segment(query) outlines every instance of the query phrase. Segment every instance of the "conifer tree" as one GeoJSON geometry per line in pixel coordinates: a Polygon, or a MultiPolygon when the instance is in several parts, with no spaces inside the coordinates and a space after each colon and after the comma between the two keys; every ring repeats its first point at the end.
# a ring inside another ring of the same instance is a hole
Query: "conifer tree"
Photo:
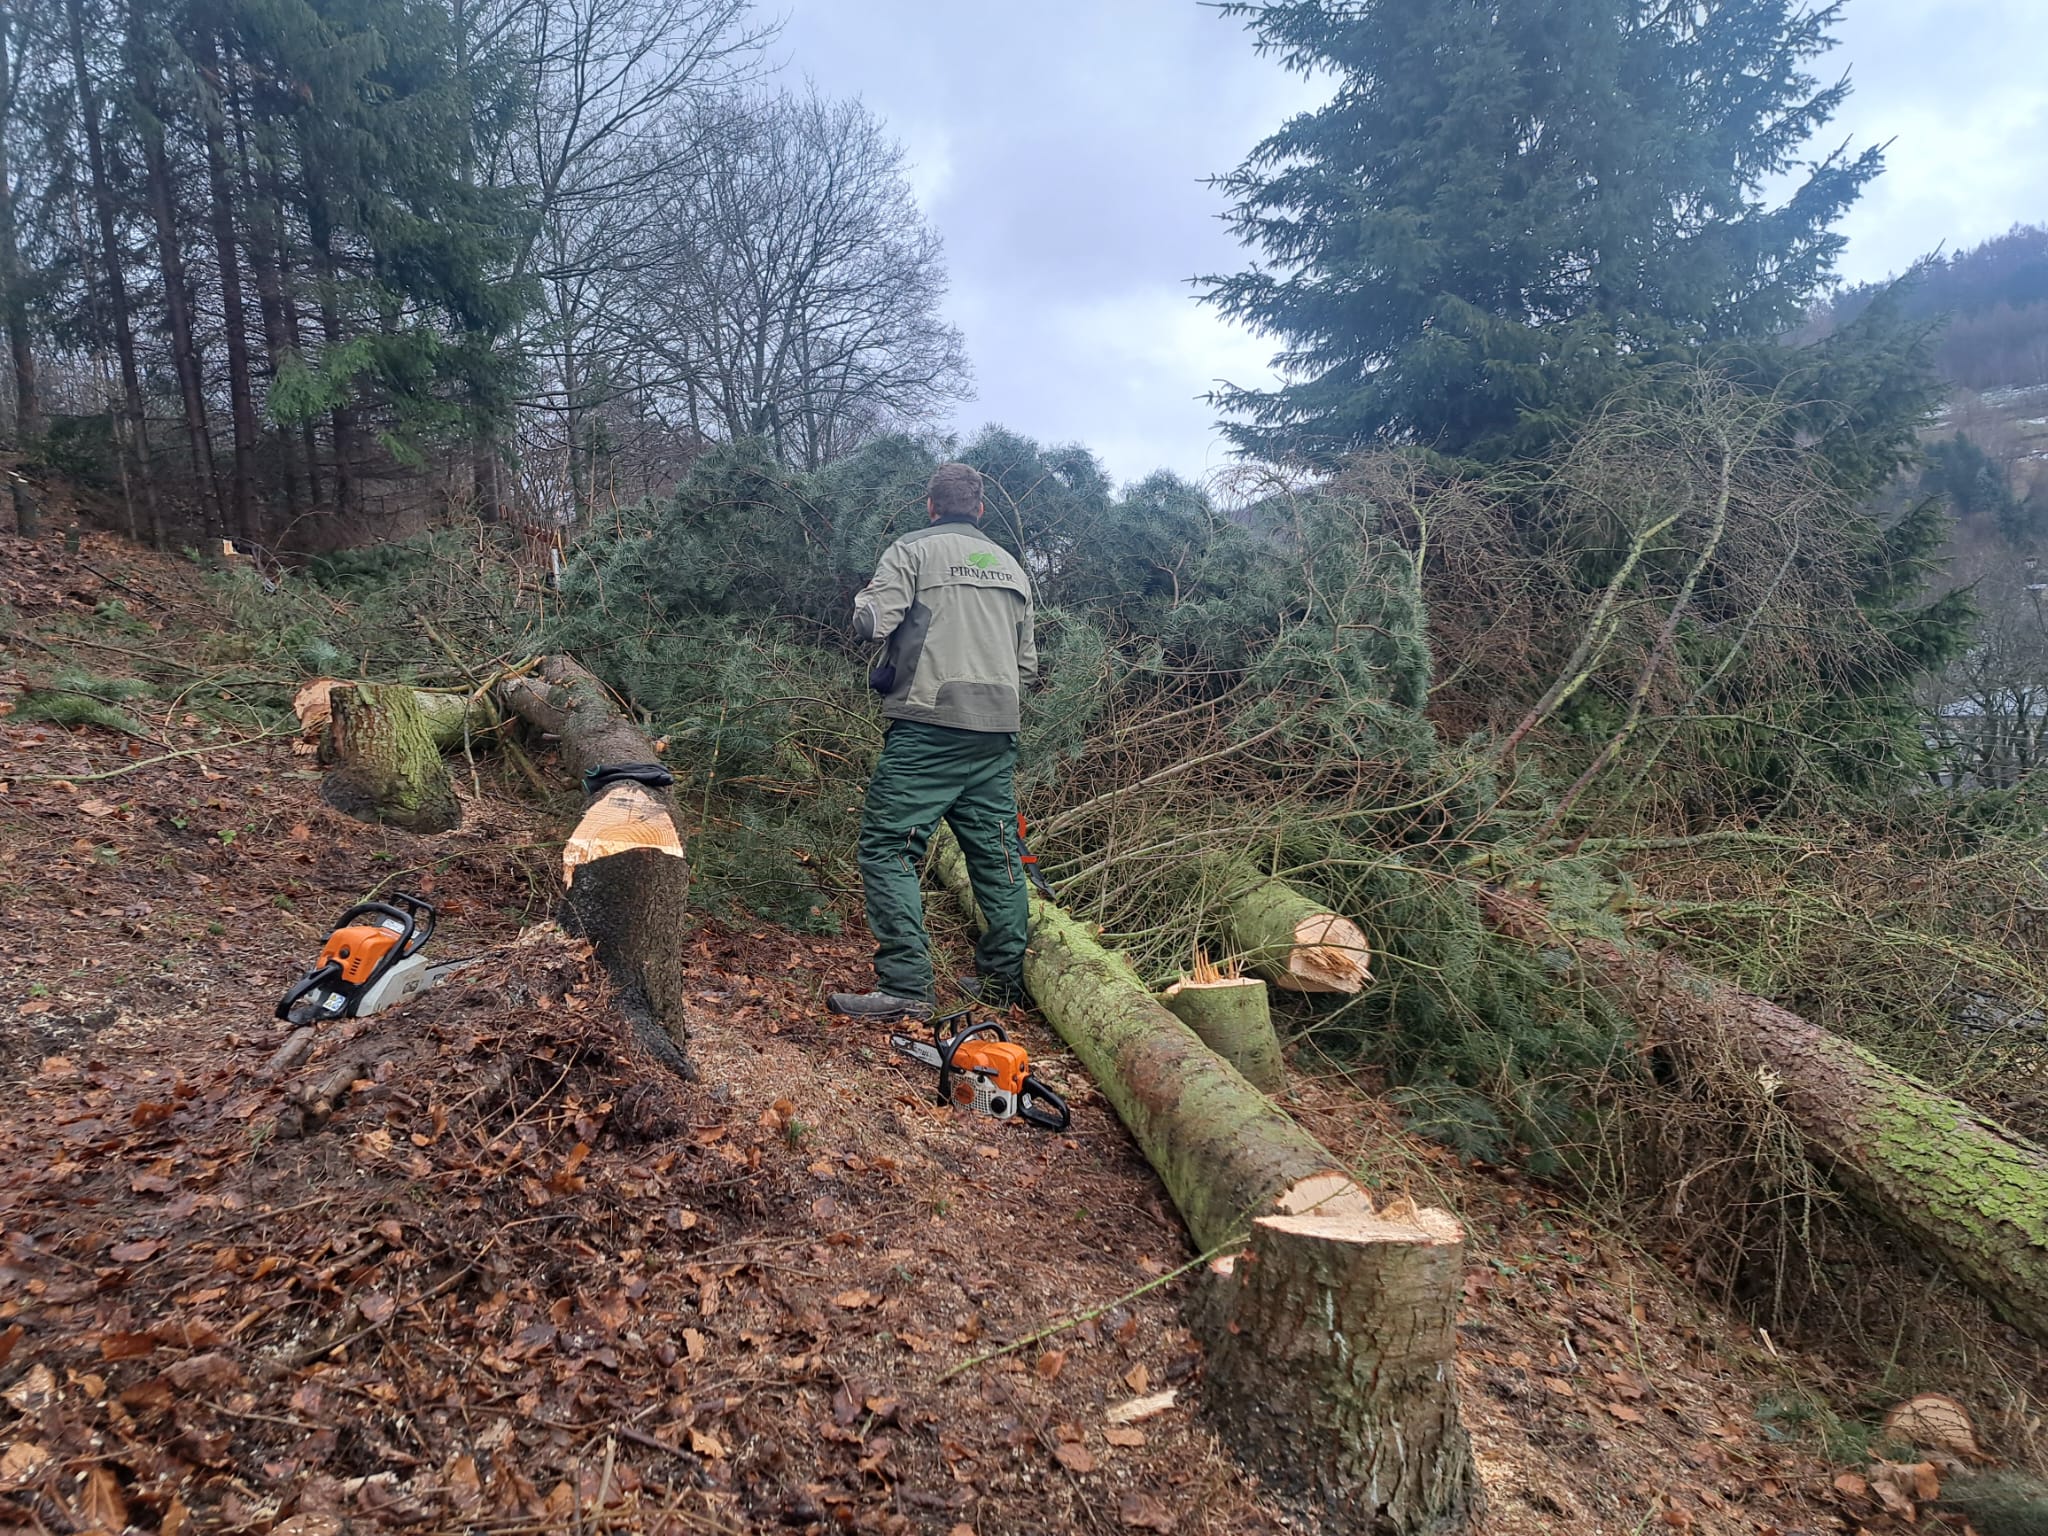
{"type": "Polygon", "coordinates": [[[1807,67],[1826,50],[1841,6],[1788,0],[1519,0],[1238,0],[1223,7],[1293,71],[1338,77],[1331,101],[1286,123],[1220,183],[1232,200],[1228,220],[1261,261],[1248,271],[1210,279],[1206,297],[1224,313],[1279,341],[1284,383],[1273,390],[1228,386],[1217,395],[1240,449],[1316,461],[1377,441],[1412,441],[1489,458],[1532,448],[1613,391],[1630,370],[1787,327],[1827,277],[1842,240],[1832,227],[1882,165],[1877,148],[1801,162],[1802,148],[1842,103],[1847,81],[1821,86],[1807,67]],[[1765,186],[1798,173],[1792,193],[1774,205],[1765,186]]]}

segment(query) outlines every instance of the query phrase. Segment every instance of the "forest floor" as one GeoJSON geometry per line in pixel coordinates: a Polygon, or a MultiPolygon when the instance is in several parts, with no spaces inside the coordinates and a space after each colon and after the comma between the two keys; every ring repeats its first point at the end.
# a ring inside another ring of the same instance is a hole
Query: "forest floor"
{"type": "MultiPolygon", "coordinates": [[[[1202,1358],[1181,1317],[1189,1243],[1160,1186],[1100,1095],[1037,1019],[1011,1019],[1076,1112],[1067,1136],[957,1116],[875,1030],[828,1018],[822,990],[865,978],[864,948],[709,914],[690,940],[695,1084],[641,1060],[585,949],[548,924],[560,814],[462,770],[463,827],[433,838],[354,823],[323,805],[312,759],[201,706],[223,622],[200,567],[93,534],[70,556],[55,537],[0,542],[0,1168],[0,1524],[39,1530],[640,1532],[1235,1533],[1312,1529],[1221,1450],[1198,1407],[1202,1358]],[[394,888],[432,896],[444,914],[434,952],[477,962],[405,1010],[325,1030],[312,1060],[274,1081],[264,1069],[284,1034],[271,1009],[346,904],[394,888]],[[64,664],[192,686],[129,706],[137,734],[7,716],[26,683],[49,683],[64,664]],[[344,1065],[360,1085],[323,1127],[296,1136],[288,1096],[344,1065]],[[1173,1390],[1173,1406],[1120,1425],[1117,1405],[1173,1390]]],[[[1792,1410],[1850,1389],[1820,1359],[1780,1353],[1644,1255],[1510,1170],[1475,1170],[1399,1131],[1371,1094],[1332,1065],[1298,1064],[1285,1102],[1377,1186],[1452,1207],[1470,1226],[1459,1371],[1494,1531],[1801,1533],[1909,1530],[1900,1488],[1830,1462],[1792,1410]]]]}

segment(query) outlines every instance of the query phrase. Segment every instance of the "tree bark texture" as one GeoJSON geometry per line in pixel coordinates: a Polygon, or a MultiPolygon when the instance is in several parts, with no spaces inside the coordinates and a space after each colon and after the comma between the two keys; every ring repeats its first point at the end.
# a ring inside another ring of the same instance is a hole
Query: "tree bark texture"
{"type": "Polygon", "coordinates": [[[132,449],[134,461],[132,477],[124,471],[124,481],[137,484],[142,495],[151,545],[160,551],[166,547],[165,532],[151,468],[145,409],[136,357],[131,315],[115,223],[114,201],[106,167],[98,104],[87,63],[83,36],[82,0],[66,0],[67,35],[92,184],[95,219],[100,238],[100,255],[112,316],[129,430],[120,446],[125,461],[132,449]]]}
{"type": "MultiPolygon", "coordinates": [[[[620,1001],[642,1046],[657,1060],[687,1078],[696,1076],[684,1053],[688,1034],[682,942],[692,925],[688,908],[689,868],[680,850],[675,805],[667,791],[621,784],[603,791],[586,805],[584,824],[616,830],[616,808],[630,801],[646,834],[635,846],[573,863],[569,868],[564,925],[589,940],[621,991],[620,1001]],[[661,837],[660,819],[667,819],[666,837],[661,837]]],[[[546,657],[535,674],[503,681],[496,690],[503,706],[534,729],[557,738],[562,766],[580,781],[593,768],[657,762],[652,742],[613,704],[596,678],[569,657],[546,657]]],[[[569,843],[597,841],[580,827],[569,843]]]]}
{"type": "Polygon", "coordinates": [[[1160,994],[1162,1004],[1193,1031],[1199,1039],[1239,1071],[1252,1086],[1267,1094],[1277,1093],[1285,1084],[1285,1068],[1271,1018],[1266,983],[1255,978],[1233,977],[1210,981],[1181,981],[1160,994]]]}
{"type": "Polygon", "coordinates": [[[1253,1224],[1250,1246],[1215,1283],[1224,1291],[1208,1353],[1206,1402],[1234,1448],[1269,1484],[1310,1504],[1322,1530],[1404,1536],[1465,1530],[1479,1503],[1474,1461],[1458,1407],[1455,1321],[1462,1285],[1463,1230],[1444,1212],[1424,1211],[1405,1219],[1308,1215],[1264,1217],[1253,1224]]]}
{"type": "Polygon", "coordinates": [[[1250,871],[1231,870],[1231,886],[1239,892],[1226,905],[1225,928],[1231,946],[1255,972],[1283,990],[1316,994],[1357,994],[1370,978],[1370,951],[1364,934],[1353,921],[1329,911],[1326,904],[1276,879],[1261,879],[1250,871]]]}
{"type": "Polygon", "coordinates": [[[202,116],[214,242],[228,366],[234,464],[230,482],[230,523],[235,537],[254,542],[260,531],[255,505],[254,477],[257,433],[235,217],[224,130],[228,114],[226,75],[215,37],[209,30],[201,29],[201,78],[210,78],[212,100],[202,116]]]}
{"type": "MultiPolygon", "coordinates": [[[[41,437],[46,428],[29,325],[26,271],[20,255],[16,201],[17,185],[9,159],[5,134],[0,132],[0,308],[9,347],[15,387],[17,447],[41,437]]],[[[11,27],[0,28],[0,89],[11,99],[19,89],[15,76],[21,60],[8,46],[11,27]]]]}
{"type": "MultiPolygon", "coordinates": [[[[419,833],[447,831],[458,824],[460,815],[433,721],[418,691],[403,684],[338,683],[328,695],[330,718],[327,753],[337,765],[322,781],[324,801],[358,819],[395,824],[419,833]]],[[[456,735],[459,741],[462,699],[450,694],[457,707],[456,735]]]]}
{"type": "MultiPolygon", "coordinates": [[[[1032,933],[1024,964],[1025,982],[1041,1011],[1094,1077],[1162,1180],[1200,1250],[1212,1250],[1240,1235],[1260,1215],[1308,1211],[1371,1215],[1371,1201],[1335,1158],[1158,1002],[1125,957],[1101,945],[1083,925],[1035,892],[1031,899],[1032,933]]],[[[940,878],[973,911],[964,861],[950,837],[940,838],[935,858],[940,878]]]]}
{"type": "Polygon", "coordinates": [[[1592,938],[1560,935],[1534,901],[1489,890],[1480,899],[1488,920],[1499,932],[1539,947],[1568,945],[1590,978],[1633,1014],[1646,1038],[1679,1054],[1728,1061],[1776,1083],[1775,1094],[1804,1142],[1807,1158],[1858,1203],[1964,1278],[2007,1320],[2037,1340],[2048,1342],[2048,1152],[1836,1035],[1775,1004],[1715,980],[1678,960],[1592,938]]]}

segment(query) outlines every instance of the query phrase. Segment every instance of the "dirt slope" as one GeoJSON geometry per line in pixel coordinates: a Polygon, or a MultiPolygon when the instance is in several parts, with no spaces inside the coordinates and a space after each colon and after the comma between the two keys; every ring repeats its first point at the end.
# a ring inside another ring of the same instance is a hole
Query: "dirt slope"
{"type": "MultiPolygon", "coordinates": [[[[1201,1370],[1170,1273],[1192,1256],[1155,1179],[1049,1033],[1021,1014],[1012,1021],[1075,1103],[1072,1135],[1002,1128],[930,1106],[923,1076],[888,1053],[881,1033],[828,1019],[821,988],[862,975],[862,946],[707,918],[690,943],[696,1085],[639,1060],[586,953],[543,921],[553,897],[544,813],[470,788],[463,829],[431,840],[359,825],[324,808],[309,760],[190,711],[189,699],[134,708],[147,737],[0,717],[0,1166],[0,1523],[60,1531],[503,1531],[1252,1532],[1302,1529],[1219,1450],[1190,1400],[1201,1370]],[[342,905],[394,886],[434,896],[448,916],[436,951],[482,961],[405,1012],[327,1031],[313,1060],[276,1083],[263,1070],[282,1034],[269,1008],[342,905]],[[361,1087],[312,1135],[290,1136],[287,1093],[353,1062],[361,1087]],[[1182,1403],[1133,1427],[1109,1423],[1112,1406],[1174,1387],[1182,1403]],[[1085,1311],[1099,1316],[980,1365],[976,1358],[1085,1311]]],[[[1890,1530],[1880,1500],[1759,1420],[1759,1403],[1818,1367],[1778,1361],[1655,1269],[1511,1176],[1474,1175],[1396,1130],[1335,1071],[1296,1075],[1292,1107],[1379,1183],[1453,1206],[1472,1224],[1461,1375],[1496,1532],[1890,1530]]],[[[81,557],[0,539],[8,664],[0,708],[68,659],[155,676],[217,623],[197,570],[90,538],[81,557]],[[94,628],[98,606],[121,594],[150,633],[94,628]]]]}

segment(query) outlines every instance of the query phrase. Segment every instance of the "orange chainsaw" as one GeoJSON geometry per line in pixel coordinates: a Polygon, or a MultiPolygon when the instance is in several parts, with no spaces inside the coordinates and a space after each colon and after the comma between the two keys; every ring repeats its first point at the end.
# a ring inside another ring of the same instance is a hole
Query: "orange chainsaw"
{"type": "Polygon", "coordinates": [[[1030,1074],[1030,1056],[1023,1045],[1010,1041],[1000,1024],[993,1021],[968,1025],[948,1037],[944,1028],[963,1016],[957,1012],[932,1021],[933,1037],[929,1042],[896,1033],[890,1037],[891,1047],[899,1054],[938,1070],[937,1102],[980,1112],[1000,1120],[1020,1119],[1048,1130],[1065,1131],[1072,1121],[1064,1098],[1030,1074]]]}
{"type": "Polygon", "coordinates": [[[474,959],[460,959],[429,966],[422,953],[435,928],[437,912],[431,901],[401,893],[392,893],[388,900],[364,902],[346,909],[324,943],[314,964],[278,1001],[274,1016],[297,1025],[376,1014],[410,1000],[474,959]]]}

